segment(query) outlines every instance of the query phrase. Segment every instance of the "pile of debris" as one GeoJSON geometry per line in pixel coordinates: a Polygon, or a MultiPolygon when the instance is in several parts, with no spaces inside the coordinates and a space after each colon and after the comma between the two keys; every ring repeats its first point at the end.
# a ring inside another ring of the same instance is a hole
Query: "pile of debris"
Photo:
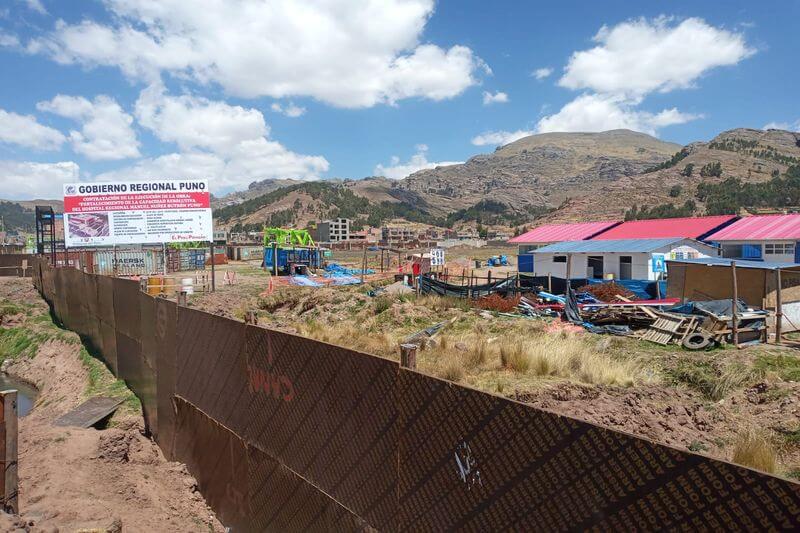
{"type": "Polygon", "coordinates": [[[622,294],[612,294],[607,287],[604,293],[609,301],[601,301],[593,294],[586,292],[577,292],[570,287],[564,297],[540,290],[520,298],[517,308],[519,314],[529,317],[559,316],[592,332],[620,335],[629,335],[661,345],[678,345],[687,349],[696,350],[733,342],[739,345],[757,343],[766,339],[767,311],[750,308],[742,301],[738,301],[734,313],[732,300],[718,300],[681,303],[677,298],[634,300],[622,294]]]}

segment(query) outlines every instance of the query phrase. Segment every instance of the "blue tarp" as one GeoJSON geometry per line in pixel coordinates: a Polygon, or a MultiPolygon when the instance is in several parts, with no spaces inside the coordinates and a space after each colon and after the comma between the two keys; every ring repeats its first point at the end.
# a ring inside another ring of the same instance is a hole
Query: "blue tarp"
{"type": "Polygon", "coordinates": [[[324,275],[327,277],[356,276],[360,276],[362,274],[373,274],[376,272],[371,269],[361,270],[363,269],[354,269],[342,266],[336,263],[329,263],[325,268],[326,271],[324,275]]]}

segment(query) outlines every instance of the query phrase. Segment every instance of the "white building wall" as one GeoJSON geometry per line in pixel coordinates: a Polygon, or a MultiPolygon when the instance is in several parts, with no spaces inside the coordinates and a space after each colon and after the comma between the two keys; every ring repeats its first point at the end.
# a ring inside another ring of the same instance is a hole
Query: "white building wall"
{"type": "Polygon", "coordinates": [[[778,244],[783,248],[789,244],[792,250],[798,241],[791,240],[744,240],[742,241],[724,241],[721,245],[734,245],[732,246],[748,244],[760,246],[762,251],[762,259],[767,262],[788,263],[794,263],[795,259],[794,252],[781,254],[771,253],[767,253],[768,249],[766,245],[771,244],[773,245],[778,244]]]}
{"type": "MultiPolygon", "coordinates": [[[[673,254],[688,254],[693,257],[708,257],[717,255],[716,250],[710,246],[690,240],[685,240],[649,253],[641,252],[571,253],[571,278],[591,278],[587,259],[591,256],[603,256],[603,275],[613,274],[614,279],[620,279],[620,257],[626,256],[631,257],[631,279],[656,281],[658,275],[652,271],[652,260],[654,254],[663,254],[669,260],[673,254]]],[[[566,263],[553,261],[556,256],[565,257],[565,253],[551,253],[535,252],[534,257],[534,274],[543,276],[550,275],[562,278],[566,278],[566,263]]]]}

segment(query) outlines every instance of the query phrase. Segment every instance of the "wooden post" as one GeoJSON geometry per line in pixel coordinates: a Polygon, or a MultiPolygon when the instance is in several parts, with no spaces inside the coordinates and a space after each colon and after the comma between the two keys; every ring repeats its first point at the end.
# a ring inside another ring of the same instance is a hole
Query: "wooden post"
{"type": "Polygon", "coordinates": [[[487,276],[487,284],[491,284],[492,276],[491,270],[489,270],[487,276]]]}
{"type": "Polygon", "coordinates": [[[569,291],[568,290],[571,285],[570,281],[571,277],[571,261],[572,257],[571,254],[567,254],[566,265],[566,282],[567,290],[566,288],[565,293],[566,295],[569,291]]]}
{"type": "Polygon", "coordinates": [[[245,323],[247,324],[258,325],[258,316],[256,311],[250,310],[245,313],[245,323]]]}
{"type": "Polygon", "coordinates": [[[552,273],[550,272],[549,271],[547,276],[548,280],[548,292],[552,294],[552,273]]]}
{"type": "Polygon", "coordinates": [[[738,289],[736,269],[736,262],[731,260],[732,286],[732,334],[734,346],[738,347],[739,344],[738,339],[738,321],[737,316],[738,294],[738,289]]]}
{"type": "Polygon", "coordinates": [[[364,250],[362,262],[361,276],[360,280],[363,285],[364,281],[365,273],[367,262],[367,248],[365,245],[364,250]]]}
{"type": "Polygon", "coordinates": [[[273,242],[272,244],[273,258],[273,274],[274,276],[278,276],[278,246],[277,242],[273,242]]]}
{"type": "Polygon", "coordinates": [[[180,306],[187,306],[187,293],[184,291],[178,291],[177,298],[177,305],[180,306]]]}
{"type": "Polygon", "coordinates": [[[417,345],[413,344],[401,344],[401,353],[400,366],[408,369],[415,370],[416,368],[416,359],[417,345]]]}
{"type": "Polygon", "coordinates": [[[19,514],[18,497],[18,441],[17,390],[0,391],[0,402],[2,406],[0,413],[2,417],[3,438],[0,444],[2,451],[0,458],[3,464],[2,488],[3,508],[7,513],[19,514]]]}
{"type": "Polygon", "coordinates": [[[782,282],[781,275],[781,271],[778,267],[776,270],[776,312],[775,335],[775,340],[776,344],[782,344],[782,319],[783,315],[782,310],[782,297],[781,288],[782,282]]]}
{"type": "Polygon", "coordinates": [[[215,252],[215,248],[214,243],[212,240],[210,243],[211,256],[210,254],[211,260],[211,291],[215,293],[215,252]]]}

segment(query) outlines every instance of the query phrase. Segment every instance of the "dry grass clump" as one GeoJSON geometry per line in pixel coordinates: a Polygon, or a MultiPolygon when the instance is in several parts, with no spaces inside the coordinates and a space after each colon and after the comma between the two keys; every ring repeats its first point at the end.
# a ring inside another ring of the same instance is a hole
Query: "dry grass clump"
{"type": "Polygon", "coordinates": [[[321,341],[368,353],[392,358],[396,357],[399,340],[388,333],[373,333],[365,334],[362,328],[350,324],[342,323],[331,324],[313,320],[308,320],[301,323],[298,329],[298,334],[321,341]]]}
{"type": "Polygon", "coordinates": [[[457,354],[455,355],[446,356],[441,367],[437,373],[442,378],[454,382],[458,382],[464,379],[465,372],[463,362],[457,354]]]}
{"type": "Polygon", "coordinates": [[[490,351],[488,343],[484,337],[474,337],[471,342],[466,343],[467,349],[465,355],[465,362],[469,368],[474,368],[486,364],[490,351]]]}
{"type": "Polygon", "coordinates": [[[764,432],[750,428],[738,434],[734,446],[732,462],[745,466],[770,473],[776,472],[777,455],[768,437],[764,432]]]}
{"type": "Polygon", "coordinates": [[[628,361],[616,361],[585,340],[583,336],[568,333],[556,335],[538,335],[534,338],[524,341],[508,341],[500,347],[500,360],[503,367],[519,373],[530,373],[537,376],[550,376],[576,380],[591,384],[632,386],[638,373],[635,363],[628,361]]]}
{"type": "Polygon", "coordinates": [[[531,356],[527,343],[508,341],[502,344],[499,349],[500,353],[500,360],[503,367],[519,373],[526,373],[531,367],[531,356]]]}

